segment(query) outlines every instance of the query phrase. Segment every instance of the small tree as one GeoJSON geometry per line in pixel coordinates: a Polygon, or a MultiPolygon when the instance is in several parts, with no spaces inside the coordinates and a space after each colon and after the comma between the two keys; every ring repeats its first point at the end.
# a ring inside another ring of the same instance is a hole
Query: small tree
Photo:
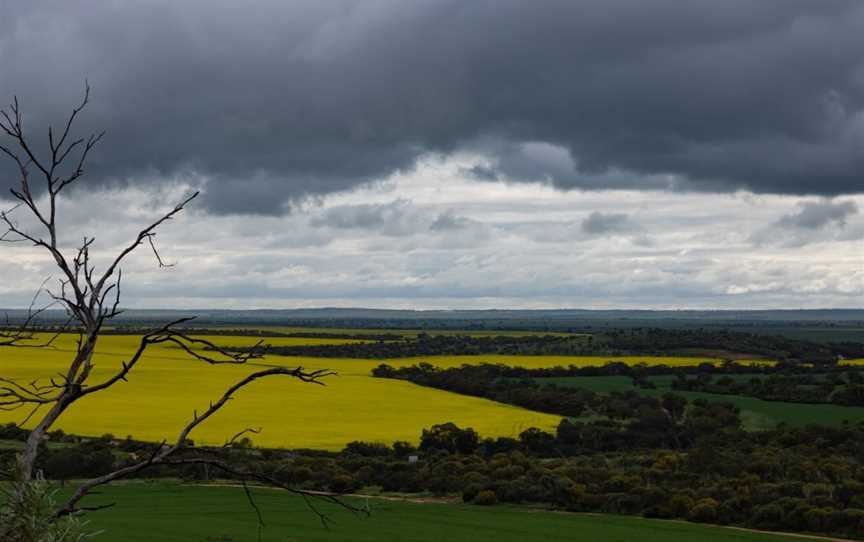
{"type": "MultiPolygon", "coordinates": [[[[147,225],[111,259],[105,268],[97,270],[90,253],[95,238],[85,236],[78,247],[62,247],[57,211],[60,195],[84,174],[87,158],[103,137],[103,133],[75,139],[72,134],[75,121],[88,104],[90,89],[87,85],[82,102],[73,109],[59,131],[48,128],[46,151],[38,152],[25,132],[24,119],[16,97],[7,109],[0,110],[0,135],[6,135],[7,143],[0,142],[0,151],[16,166],[19,180],[11,193],[18,204],[0,212],[0,223],[5,229],[0,241],[9,244],[24,243],[40,248],[50,256],[59,271],[61,279],[56,289],[41,287],[23,320],[0,330],[0,347],[46,347],[58,337],[38,333],[37,317],[49,308],[60,306],[69,317],[65,329],[78,332],[77,347],[63,373],[52,379],[26,382],[0,376],[0,409],[25,411],[27,420],[35,420],[16,465],[0,528],[0,540],[31,540],[9,530],[13,528],[10,517],[19,517],[35,495],[44,495],[42,477],[35,467],[41,444],[48,432],[71,406],[84,397],[106,390],[128,379],[149,346],[169,343],[180,348],[194,360],[210,364],[242,364],[262,356],[261,344],[243,352],[228,352],[208,341],[186,335],[180,326],[190,318],[175,320],[142,335],[137,347],[112,376],[100,381],[93,377],[93,357],[106,324],[120,314],[121,268],[126,258],[142,246],[149,247],[159,267],[165,267],[154,240],[158,228],[179,214],[199,193],[192,193],[147,225]],[[35,223],[34,229],[21,226],[18,220],[22,214],[35,223]],[[41,308],[36,301],[44,291],[51,301],[41,308]]],[[[154,465],[193,463],[215,463],[188,446],[190,433],[223,407],[237,391],[259,379],[280,376],[318,384],[330,373],[324,370],[306,371],[299,367],[273,367],[253,372],[233,385],[180,429],[173,442],[162,442],[149,456],[123,468],[81,483],[70,496],[51,510],[51,518],[67,518],[84,510],[79,503],[93,488],[140,472],[154,465]]],[[[279,484],[255,473],[239,473],[247,478],[279,484]]]]}

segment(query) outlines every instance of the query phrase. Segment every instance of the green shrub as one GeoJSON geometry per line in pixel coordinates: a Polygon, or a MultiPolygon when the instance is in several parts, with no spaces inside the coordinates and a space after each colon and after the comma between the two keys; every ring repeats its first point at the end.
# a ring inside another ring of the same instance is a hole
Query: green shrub
{"type": "Polygon", "coordinates": [[[483,490],[476,495],[473,500],[473,504],[485,506],[494,505],[498,503],[498,499],[494,491],[490,490],[483,490]]]}

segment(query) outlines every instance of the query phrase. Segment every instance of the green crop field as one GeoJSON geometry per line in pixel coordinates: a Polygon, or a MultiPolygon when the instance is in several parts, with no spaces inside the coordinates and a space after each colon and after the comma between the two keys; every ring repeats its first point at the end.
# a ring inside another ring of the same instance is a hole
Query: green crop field
{"type": "MultiPolygon", "coordinates": [[[[265,521],[262,541],[267,542],[523,542],[539,540],[549,542],[564,541],[619,542],[634,540],[644,542],[792,542],[791,537],[679,522],[650,520],[633,517],[556,513],[505,506],[481,507],[470,505],[438,503],[419,503],[374,499],[352,499],[350,503],[371,509],[371,516],[355,516],[331,505],[317,504],[334,521],[327,530],[301,499],[276,490],[252,489],[265,521]]],[[[232,487],[197,487],[162,482],[158,483],[133,483],[109,487],[90,503],[117,501],[114,508],[89,516],[92,528],[106,530],[97,540],[108,542],[199,542],[227,537],[233,542],[256,542],[257,536],[255,516],[241,489],[232,487]]]]}
{"type": "MultiPolygon", "coordinates": [[[[749,430],[760,430],[773,428],[781,422],[791,426],[804,426],[810,424],[840,424],[845,421],[854,422],[864,421],[864,407],[849,407],[826,404],[813,404],[766,401],[749,397],[698,392],[676,391],[671,389],[672,376],[659,376],[648,378],[657,385],[657,389],[640,389],[633,386],[631,378],[623,376],[600,376],[596,377],[566,377],[537,379],[538,381],[588,389],[601,393],[634,390],[646,395],[659,396],[672,391],[691,400],[700,398],[712,401],[726,401],[734,404],[740,409],[744,427],[749,430]]],[[[751,378],[750,375],[743,376],[737,375],[742,378],[751,378]]]]}

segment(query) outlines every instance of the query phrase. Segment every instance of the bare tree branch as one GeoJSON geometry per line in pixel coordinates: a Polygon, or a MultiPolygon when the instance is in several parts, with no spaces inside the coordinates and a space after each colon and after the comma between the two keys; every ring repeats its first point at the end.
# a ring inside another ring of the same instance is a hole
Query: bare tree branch
{"type": "Polygon", "coordinates": [[[247,428],[242,430],[234,435],[223,444],[223,448],[228,448],[233,446],[237,443],[240,438],[247,434],[260,434],[262,430],[260,427],[256,429],[254,428],[247,428]]]}
{"type": "MultiPolygon", "coordinates": [[[[93,357],[106,324],[120,314],[122,267],[127,257],[146,242],[160,268],[173,266],[165,262],[155,243],[157,230],[184,210],[198,195],[197,190],[151,221],[100,270],[96,269],[90,254],[96,238],[85,236],[74,250],[60,245],[57,219],[58,197],[83,175],[88,157],[101,141],[104,132],[78,138],[73,134],[76,120],[89,103],[90,87],[86,83],[83,97],[56,133],[53,127],[47,127],[48,150],[41,157],[29,139],[18,98],[0,112],[0,145],[0,154],[13,162],[19,177],[17,185],[11,192],[16,201],[14,207],[0,212],[0,242],[11,244],[28,243],[50,255],[60,273],[56,288],[50,289],[41,285],[23,318],[0,327],[0,347],[49,346],[72,323],[78,333],[77,344],[68,364],[61,373],[48,379],[27,382],[0,376],[0,410],[29,409],[26,421],[36,419],[19,459],[18,488],[10,498],[22,498],[24,487],[33,479],[40,443],[69,407],[82,398],[108,389],[126,380],[151,345],[166,344],[179,348],[192,359],[210,364],[243,364],[262,357],[264,350],[261,342],[242,352],[228,352],[210,341],[190,336],[180,328],[192,318],[181,318],[143,334],[136,348],[114,373],[101,381],[93,381],[93,357]],[[47,310],[56,306],[62,307],[70,320],[53,335],[37,333],[36,319],[47,310]],[[22,226],[17,217],[24,213],[35,226],[22,226]],[[51,301],[39,308],[39,293],[45,293],[51,301]],[[41,179],[37,190],[31,175],[41,179]]],[[[63,515],[104,508],[80,506],[80,501],[95,488],[142,471],[154,465],[169,465],[184,462],[205,462],[205,458],[174,457],[189,449],[189,435],[228,403],[238,391],[260,379],[283,376],[313,384],[323,384],[322,379],[332,374],[326,370],[307,371],[302,368],[272,367],[253,372],[230,387],[201,413],[195,412],[191,420],[180,429],[173,444],[160,443],[147,458],[81,484],[57,513],[63,515]]],[[[259,474],[243,472],[244,489],[262,528],[263,520],[245,480],[284,486],[259,474]]],[[[258,430],[246,429],[225,442],[228,447],[243,435],[258,430]]],[[[308,499],[311,494],[292,490],[308,499]]],[[[228,465],[220,465],[225,472],[230,472],[228,465]]]]}
{"type": "Polygon", "coordinates": [[[67,514],[75,512],[77,503],[94,488],[128,476],[136,473],[153,465],[164,463],[171,455],[187,446],[189,436],[193,430],[225,406],[236,392],[257,380],[268,377],[279,375],[292,377],[305,382],[322,384],[321,379],[334,373],[325,370],[305,371],[300,367],[295,368],[276,367],[254,372],[236,383],[227,389],[220,398],[199,415],[196,411],[188,424],[181,429],[173,445],[168,446],[163,443],[150,457],[143,461],[90,480],[81,484],[63,506],[62,511],[67,514]]]}
{"type": "Polygon", "coordinates": [[[7,314],[5,318],[5,325],[0,328],[0,346],[11,346],[46,347],[51,345],[57,337],[57,334],[51,336],[48,340],[40,342],[36,335],[35,329],[37,322],[39,316],[57,304],[54,302],[49,303],[40,307],[36,307],[41,293],[45,291],[45,285],[49,279],[45,279],[35,293],[29,305],[23,320],[15,323],[12,322],[7,314]]]}

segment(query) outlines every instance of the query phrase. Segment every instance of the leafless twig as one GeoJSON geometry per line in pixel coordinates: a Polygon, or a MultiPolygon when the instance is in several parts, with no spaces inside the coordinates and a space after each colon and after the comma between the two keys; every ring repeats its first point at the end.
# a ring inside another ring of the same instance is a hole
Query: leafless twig
{"type": "MultiPolygon", "coordinates": [[[[161,269],[174,265],[165,262],[154,241],[157,229],[180,214],[199,194],[195,191],[147,224],[101,270],[97,270],[90,253],[96,238],[85,236],[77,247],[71,250],[60,245],[57,219],[58,197],[83,175],[88,157],[101,140],[105,132],[77,138],[73,134],[75,121],[89,103],[90,87],[86,84],[83,97],[56,133],[53,127],[48,127],[48,152],[36,153],[25,129],[24,118],[17,96],[6,109],[0,110],[0,136],[6,136],[6,142],[0,141],[0,155],[5,155],[17,168],[19,183],[11,192],[17,203],[11,208],[0,212],[0,243],[29,244],[49,254],[60,273],[54,289],[41,285],[23,318],[0,327],[0,347],[49,346],[72,323],[78,332],[77,342],[68,364],[62,372],[50,378],[28,382],[0,376],[0,410],[26,409],[28,419],[38,420],[29,435],[19,460],[18,489],[11,498],[21,498],[23,487],[33,479],[40,443],[67,409],[82,398],[106,390],[127,380],[150,346],[162,344],[178,347],[192,359],[210,364],[242,364],[261,358],[265,350],[261,342],[244,351],[229,352],[207,340],[190,336],[180,327],[192,318],[181,318],[143,334],[137,347],[113,374],[101,380],[93,378],[94,355],[98,341],[107,323],[121,313],[120,303],[122,268],[126,258],[146,242],[161,269]],[[37,317],[53,306],[64,309],[69,321],[53,335],[37,333],[37,317]],[[35,227],[23,227],[17,218],[20,213],[26,213],[35,227]],[[51,301],[39,306],[40,294],[46,294],[51,301]],[[38,189],[31,176],[41,177],[38,189]]],[[[58,512],[58,516],[103,508],[81,506],[80,501],[95,488],[137,473],[155,465],[202,459],[176,457],[180,452],[189,451],[189,434],[221,409],[243,388],[260,379],[283,376],[314,384],[323,384],[322,379],[334,373],[324,370],[307,371],[302,368],[272,367],[253,372],[227,389],[223,395],[200,413],[196,411],[172,444],[162,443],[145,459],[80,484],[58,512]]],[[[262,526],[263,520],[247,486],[246,492],[262,526]]],[[[243,435],[257,430],[246,429],[227,441],[228,447],[243,435]]],[[[263,482],[265,477],[247,473],[243,479],[263,482]]]]}

